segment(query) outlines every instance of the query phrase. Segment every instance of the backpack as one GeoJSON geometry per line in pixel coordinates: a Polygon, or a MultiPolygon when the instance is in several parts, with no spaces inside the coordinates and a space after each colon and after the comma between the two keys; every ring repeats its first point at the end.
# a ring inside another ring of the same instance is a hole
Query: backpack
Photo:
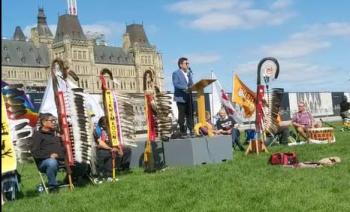
{"type": "Polygon", "coordinates": [[[275,153],[271,155],[269,162],[272,165],[293,165],[298,163],[298,161],[297,156],[295,152],[289,152],[285,153],[275,153]]]}
{"type": "Polygon", "coordinates": [[[7,173],[4,175],[2,175],[1,183],[2,191],[6,200],[12,201],[18,198],[18,197],[20,193],[20,186],[19,184],[21,180],[21,176],[19,175],[17,171],[14,172],[8,173],[7,173]]]}

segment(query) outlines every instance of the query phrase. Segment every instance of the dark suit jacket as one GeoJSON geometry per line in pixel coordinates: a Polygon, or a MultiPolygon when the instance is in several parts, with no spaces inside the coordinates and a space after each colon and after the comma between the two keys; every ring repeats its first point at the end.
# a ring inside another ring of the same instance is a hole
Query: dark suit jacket
{"type": "Polygon", "coordinates": [[[192,74],[189,72],[187,72],[188,80],[189,78],[188,84],[185,77],[182,72],[184,72],[183,71],[179,69],[175,71],[174,71],[172,75],[172,80],[174,87],[174,100],[177,102],[184,103],[188,101],[189,95],[187,89],[193,85],[192,74]]]}

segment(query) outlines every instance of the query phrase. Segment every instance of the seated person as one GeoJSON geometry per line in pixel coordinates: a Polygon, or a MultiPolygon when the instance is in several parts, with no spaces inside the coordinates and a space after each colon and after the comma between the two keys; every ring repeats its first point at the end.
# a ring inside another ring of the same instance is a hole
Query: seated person
{"type": "Polygon", "coordinates": [[[280,144],[284,144],[287,145],[288,143],[288,138],[290,135],[288,125],[283,125],[282,122],[281,114],[279,113],[277,117],[278,129],[277,133],[275,134],[277,135],[281,135],[280,144]]]}
{"type": "MultiPolygon", "coordinates": [[[[211,127],[211,130],[215,129],[214,128],[214,126],[211,122],[211,116],[209,111],[206,111],[205,113],[206,121],[207,125],[211,127]]],[[[208,130],[209,130],[207,126],[203,126],[205,127],[200,127],[199,130],[200,134],[205,135],[205,136],[208,135],[208,130]]]]}
{"type": "Polygon", "coordinates": [[[48,185],[50,190],[56,190],[58,187],[58,183],[56,177],[59,165],[59,161],[64,161],[64,149],[62,145],[61,138],[58,136],[56,136],[56,123],[57,123],[56,119],[53,115],[49,113],[45,113],[40,116],[40,125],[39,130],[35,131],[32,137],[32,143],[31,152],[33,156],[38,162],[39,166],[39,170],[47,175],[48,181],[48,185]]]}
{"type": "Polygon", "coordinates": [[[345,118],[350,118],[350,114],[349,112],[350,108],[350,104],[347,100],[347,98],[344,94],[342,102],[340,104],[340,115],[342,118],[344,122],[345,118]]]}
{"type": "Polygon", "coordinates": [[[216,129],[215,134],[220,135],[231,135],[232,137],[232,145],[235,150],[235,145],[237,145],[240,150],[243,151],[244,151],[244,149],[239,140],[240,136],[240,134],[239,130],[235,127],[236,123],[234,119],[230,116],[227,116],[225,109],[221,109],[219,112],[219,118],[216,123],[216,129]]]}
{"type": "Polygon", "coordinates": [[[108,137],[107,130],[107,122],[104,116],[99,119],[98,124],[94,132],[94,136],[97,143],[98,144],[97,149],[97,170],[99,177],[106,178],[111,181],[112,173],[112,153],[116,153],[116,165],[117,171],[129,171],[129,169],[131,158],[131,148],[125,146],[121,148],[112,147],[112,144],[108,137]]]}
{"type": "Polygon", "coordinates": [[[298,112],[296,112],[293,116],[292,120],[292,124],[296,129],[299,134],[307,140],[308,140],[308,136],[307,133],[308,129],[316,127],[321,127],[321,123],[315,122],[310,112],[306,111],[305,105],[303,102],[299,102],[298,105],[298,112]]]}

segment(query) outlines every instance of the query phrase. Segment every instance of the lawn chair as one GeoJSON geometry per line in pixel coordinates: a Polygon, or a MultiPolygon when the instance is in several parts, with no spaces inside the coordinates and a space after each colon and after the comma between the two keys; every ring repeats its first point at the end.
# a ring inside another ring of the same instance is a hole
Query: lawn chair
{"type": "Polygon", "coordinates": [[[269,134],[271,135],[267,136],[266,142],[266,146],[267,144],[269,148],[270,147],[275,144],[279,144],[281,140],[282,135],[280,134],[275,134],[277,135],[269,134]]]}
{"type": "MultiPolygon", "coordinates": [[[[43,176],[45,173],[40,171],[40,163],[41,161],[39,159],[33,158],[36,165],[41,182],[41,183],[42,184],[38,185],[37,190],[40,192],[44,192],[48,194],[49,192],[48,186],[47,186],[43,176]]],[[[59,161],[58,173],[59,172],[66,172],[66,167],[64,163],[65,162],[59,161]]],[[[69,184],[63,184],[58,186],[60,188],[65,187],[69,187],[69,184]]]]}

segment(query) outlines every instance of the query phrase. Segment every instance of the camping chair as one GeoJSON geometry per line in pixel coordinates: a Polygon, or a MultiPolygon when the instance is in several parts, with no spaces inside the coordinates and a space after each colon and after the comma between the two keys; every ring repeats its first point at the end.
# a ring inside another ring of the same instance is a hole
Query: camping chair
{"type": "MultiPolygon", "coordinates": [[[[41,182],[41,183],[37,188],[39,192],[43,192],[44,190],[48,195],[49,191],[48,186],[47,186],[45,181],[44,178],[45,173],[40,171],[40,160],[33,157],[34,161],[36,165],[41,182]]],[[[58,172],[66,172],[66,167],[64,163],[65,162],[59,161],[58,172]]],[[[58,186],[59,188],[64,187],[69,187],[69,184],[63,184],[58,186]]]]}
{"type": "Polygon", "coordinates": [[[342,132],[346,131],[350,131],[350,117],[344,117],[343,120],[343,127],[341,129],[342,132]]]}
{"type": "Polygon", "coordinates": [[[275,144],[277,144],[275,143],[279,144],[282,138],[282,135],[280,134],[272,135],[274,134],[270,134],[266,137],[269,139],[266,139],[266,146],[267,144],[269,148],[270,147],[275,144]]]}

